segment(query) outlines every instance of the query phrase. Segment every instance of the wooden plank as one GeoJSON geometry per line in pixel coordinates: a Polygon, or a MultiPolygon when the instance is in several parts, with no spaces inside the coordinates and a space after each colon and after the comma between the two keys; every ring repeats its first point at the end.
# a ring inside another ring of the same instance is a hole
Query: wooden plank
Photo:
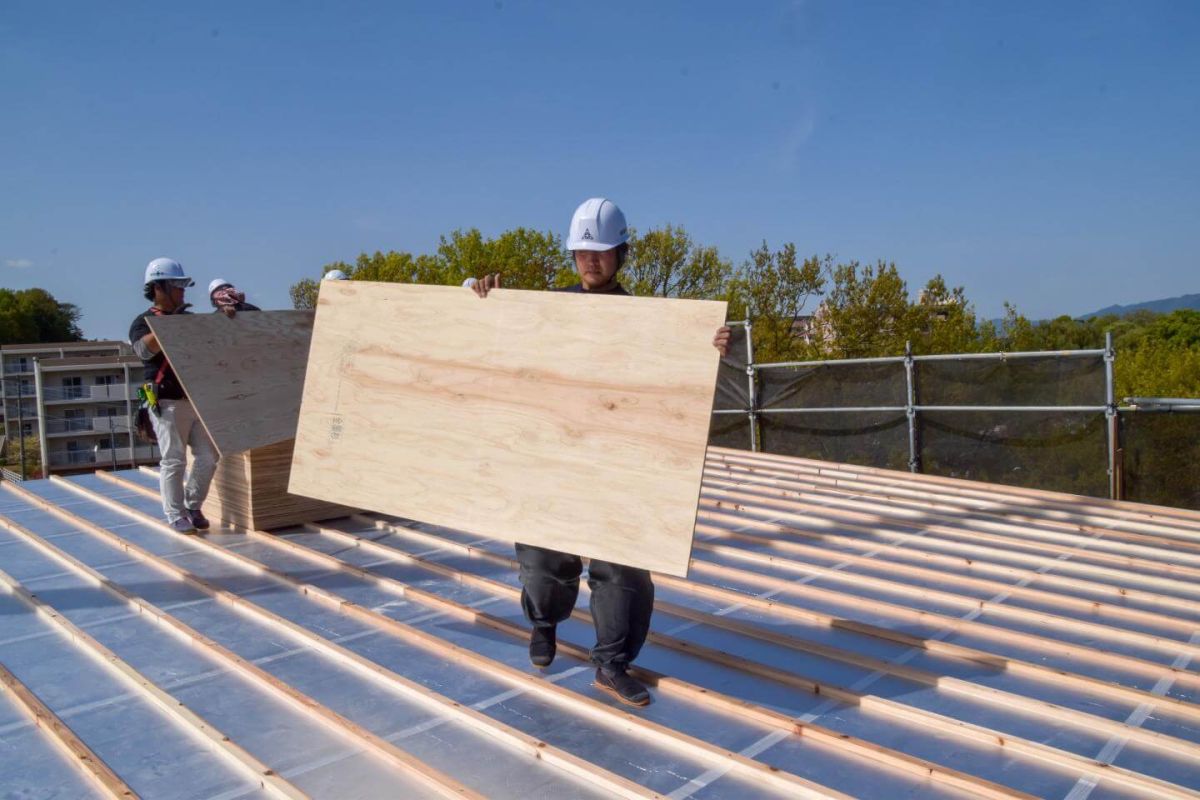
{"type": "Polygon", "coordinates": [[[86,653],[161,711],[173,718],[201,742],[271,796],[291,800],[306,800],[308,796],[204,719],[54,609],[1,569],[0,583],[32,610],[59,628],[64,636],[74,642],[86,653]]]}
{"type": "MultiPolygon", "coordinates": [[[[317,634],[292,621],[197,576],[163,558],[74,513],[18,489],[18,493],[53,514],[67,520],[221,602],[241,610],[288,635],[305,647],[312,647],[340,663],[349,666],[375,682],[381,679],[399,694],[423,704],[529,756],[604,788],[615,796],[636,799],[659,796],[651,790],[483,714],[317,634]]],[[[253,675],[256,671],[269,678],[271,685],[304,703],[306,711],[314,712],[351,734],[365,740],[368,747],[423,779],[438,796],[482,799],[483,795],[311,699],[234,654],[242,669],[253,675]]],[[[251,571],[278,577],[280,573],[199,537],[190,540],[251,571]]],[[[103,505],[128,513],[161,529],[169,530],[162,521],[66,481],[62,483],[103,505]]],[[[184,623],[164,613],[165,621],[178,630],[190,630],[184,623]]],[[[327,595],[310,586],[317,600],[326,601],[327,595]]],[[[267,533],[254,532],[270,541],[276,540],[267,533]]]]}
{"type": "MultiPolygon", "coordinates": [[[[199,536],[190,541],[255,574],[267,575],[303,595],[319,601],[348,616],[374,624],[410,642],[443,654],[455,662],[473,665],[491,675],[539,693],[545,699],[578,712],[587,717],[696,758],[717,763],[748,778],[763,781],[794,796],[848,800],[849,796],[776,766],[731,751],[639,715],[586,696],[443,639],[434,634],[359,605],[335,593],[297,579],[234,550],[230,550],[199,536]]],[[[125,550],[136,553],[194,585],[206,587],[215,597],[266,619],[278,616],[246,599],[209,584],[166,559],[157,556],[107,531],[125,550]]],[[[393,681],[408,682],[403,678],[347,649],[282,618],[275,619],[276,624],[293,629],[297,636],[307,636],[310,642],[328,652],[340,652],[347,662],[393,681]]],[[[82,496],[165,531],[171,530],[161,519],[55,476],[52,480],[82,496]]],[[[75,514],[41,501],[64,519],[75,514]]],[[[123,481],[110,473],[98,472],[97,476],[118,484],[123,481]]],[[[253,532],[260,540],[277,540],[268,534],[253,532]]],[[[32,497],[26,490],[11,486],[10,490],[32,497]]]]}
{"type": "MultiPolygon", "coordinates": [[[[1046,745],[872,695],[826,683],[663,634],[652,632],[649,639],[654,643],[843,702],[860,706],[978,743],[994,745],[1061,767],[1078,769],[1086,775],[1101,767],[1115,783],[1176,797],[1194,796],[1187,789],[1127,770],[1111,771],[1100,762],[1046,745]]],[[[1016,706],[1047,717],[1086,722],[1091,729],[1104,729],[1190,758],[1200,754],[1198,745],[1049,704],[961,682],[970,688],[962,693],[987,701],[1001,697],[1000,707],[1016,706]]],[[[445,566],[368,539],[311,523],[309,527],[374,552],[387,552],[401,560],[501,596],[515,597],[520,591],[506,584],[445,566]]],[[[345,570],[410,599],[420,600],[429,594],[370,569],[346,565],[337,558],[286,540],[277,540],[292,549],[304,551],[315,560],[335,567],[340,563],[345,570]]],[[[806,722],[803,731],[819,741],[826,732],[836,739],[845,736],[806,722]]],[[[936,782],[962,787],[961,774],[940,776],[929,770],[928,778],[936,782]]],[[[910,762],[902,766],[897,759],[884,758],[885,750],[872,754],[875,758],[908,770],[917,765],[910,762]]],[[[662,684],[660,679],[677,680],[638,667],[635,671],[662,684]]],[[[995,785],[973,787],[980,795],[989,796],[998,789],[995,785]]],[[[693,612],[696,620],[706,624],[718,617],[702,612],[693,612]]],[[[948,678],[931,675],[923,683],[938,686],[948,678]]],[[[591,623],[590,615],[577,609],[571,617],[591,623]]],[[[479,622],[489,615],[466,608],[479,622]]],[[[471,556],[481,557],[485,551],[460,545],[471,550],[471,556]]],[[[691,686],[699,693],[720,695],[710,690],[691,686]]],[[[889,671],[887,662],[878,662],[874,668],[889,671]]],[[[913,668],[899,667],[896,672],[901,674],[913,668]]],[[[442,540],[452,548],[458,543],[442,540]]],[[[789,638],[778,635],[778,642],[789,638]]]]}
{"type": "Polygon", "coordinates": [[[726,464],[717,466],[710,462],[706,469],[706,486],[732,483],[755,491],[825,499],[833,505],[853,505],[895,518],[945,521],[965,528],[1004,532],[1016,538],[1044,539],[1068,543],[1091,540],[1098,534],[1103,534],[1102,546],[1115,550],[1158,553],[1169,551],[1195,563],[1200,563],[1200,542],[1141,532],[1130,532],[1099,524],[1092,518],[1079,522],[1065,522],[996,509],[996,504],[971,503],[962,508],[954,505],[955,499],[893,487],[885,493],[845,481],[836,481],[836,488],[828,489],[829,479],[813,478],[810,483],[788,473],[775,471],[771,477],[764,477],[761,469],[749,469],[726,464]],[[722,481],[720,473],[722,468],[728,473],[722,481]]]}
{"type": "MultiPolygon", "coordinates": [[[[694,702],[819,741],[938,783],[971,791],[974,796],[997,798],[1026,797],[1024,793],[948,767],[897,751],[721,693],[648,668],[634,665],[630,669],[639,679],[663,691],[685,697],[694,702]]],[[[271,537],[272,543],[304,555],[405,598],[453,615],[468,622],[480,623],[524,641],[528,640],[530,629],[505,618],[492,615],[384,575],[370,568],[358,567],[289,539],[271,537]]],[[[486,590],[498,597],[517,598],[519,590],[497,581],[464,573],[414,556],[412,561],[423,567],[433,566],[437,572],[486,590]]],[[[357,546],[407,562],[410,557],[406,553],[368,539],[310,522],[306,528],[347,541],[350,546],[357,546]]],[[[557,643],[559,652],[567,653],[584,662],[590,661],[590,649],[559,636],[557,643]]],[[[586,612],[577,611],[571,616],[591,624],[591,618],[586,612]]],[[[461,545],[475,555],[480,553],[468,545],[461,545]]],[[[1188,754],[1200,754],[1198,745],[1188,754]]]]}
{"type": "MultiPolygon", "coordinates": [[[[1184,640],[1200,627],[1200,620],[1178,617],[1134,607],[1106,603],[1074,595],[1032,588],[1020,583],[1026,578],[1042,578],[1041,574],[1031,570],[1014,570],[1015,580],[1008,583],[922,567],[894,560],[879,559],[876,555],[860,556],[833,549],[788,542],[788,552],[809,558],[835,560],[844,564],[908,575],[915,581],[945,582],[996,594],[1006,592],[1011,595],[1082,612],[1104,614],[1171,629],[1183,633],[1184,640]]],[[[773,555],[733,545],[694,542],[694,549],[762,564],[781,566],[800,572],[816,573],[829,570],[848,575],[860,575],[822,566],[816,562],[773,555]]],[[[776,540],[723,530],[700,522],[696,531],[759,546],[772,548],[776,540]]],[[[907,592],[918,587],[919,583],[896,583],[896,589],[907,592]]],[[[1093,583],[1118,597],[1123,597],[1116,587],[1093,583]]],[[[893,546],[883,546],[883,551],[891,555],[903,552],[893,546]]]]}
{"type": "Polygon", "coordinates": [[[853,481],[826,478],[781,470],[770,470],[733,463],[710,460],[706,467],[706,483],[723,480],[764,491],[834,498],[850,498],[885,509],[891,515],[899,517],[922,515],[950,521],[958,520],[977,521],[996,526],[1019,524],[1027,529],[1065,531],[1080,539],[1102,530],[1108,540],[1117,539],[1135,544],[1148,544],[1200,552],[1200,539],[1180,538],[1176,535],[1155,535],[1150,533],[1125,531],[1113,526],[1113,520],[1068,521],[1012,510],[998,504],[932,493],[917,489],[893,486],[882,489],[853,481]]]}
{"type": "Polygon", "coordinates": [[[126,783],[59,717],[31,690],[1,663],[0,665],[0,688],[7,690],[35,725],[46,733],[66,758],[107,797],[117,800],[135,800],[140,796],[126,783]]]}
{"type": "MultiPolygon", "coordinates": [[[[1200,719],[1200,706],[1109,681],[964,646],[931,639],[925,640],[885,628],[844,621],[837,617],[816,612],[805,612],[812,621],[834,627],[848,627],[857,633],[976,662],[994,670],[999,663],[1006,670],[1048,682],[1116,698],[1135,704],[1158,704],[1190,719],[1200,719]]],[[[851,652],[765,631],[751,625],[720,615],[701,612],[660,599],[656,601],[656,608],[666,613],[700,621],[704,624],[760,638],[794,649],[856,664],[889,673],[897,669],[882,661],[867,663],[851,652]]],[[[360,547],[383,553],[388,551],[405,561],[433,572],[485,590],[516,592],[515,588],[483,577],[465,573],[371,540],[342,533],[360,547]]],[[[379,528],[462,553],[498,565],[516,567],[515,561],[481,548],[442,538],[434,534],[394,525],[374,518],[356,515],[358,519],[379,528]]],[[[686,592],[688,582],[664,577],[686,592]]],[[[308,524],[309,528],[330,533],[334,530],[315,524],[308,524]]],[[[576,618],[585,620],[589,618],[577,612],[576,618]]],[[[655,642],[657,634],[651,631],[650,640],[655,642]]],[[[894,672],[903,677],[912,676],[894,672]]]]}
{"type": "MultiPolygon", "coordinates": [[[[261,667],[247,660],[146,600],[136,595],[16,522],[0,515],[0,525],[21,538],[73,572],[84,576],[105,591],[138,612],[142,613],[188,643],[199,647],[236,672],[347,740],[356,748],[362,747],[379,755],[386,761],[411,774],[440,796],[481,800],[483,796],[428,765],[385,739],[352,721],[276,677],[261,667]]],[[[103,528],[68,511],[65,516],[85,531],[110,541],[109,536],[99,533],[103,528]]]]}
{"type": "Polygon", "coordinates": [[[462,287],[336,282],[323,287],[318,307],[289,491],[293,493],[677,575],[686,575],[719,357],[710,340],[726,316],[724,302],[695,301],[500,290],[482,300],[462,287]]]}
{"type": "MultiPolygon", "coordinates": [[[[1001,708],[1017,708],[1040,717],[1062,721],[1132,739],[1160,750],[1189,758],[1200,756],[1200,745],[1020,695],[806,641],[700,611],[660,602],[663,611],[704,624],[712,624],[789,648],[812,653],[953,692],[1001,708]]],[[[972,741],[997,745],[1036,759],[1084,771],[1098,769],[1100,763],[1064,751],[892,701],[812,679],[652,631],[650,642],[799,688],[861,706],[972,741]]],[[[401,596],[449,613],[468,622],[478,622],[518,637],[528,636],[527,629],[366,568],[346,564],[338,558],[294,541],[251,532],[253,536],[354,576],[401,596]]],[[[514,600],[520,592],[516,587],[428,560],[367,537],[311,523],[307,527],[352,546],[391,557],[499,596],[514,600]]],[[[764,709],[738,707],[739,701],[638,666],[637,675],[651,684],[768,724],[797,730],[814,739],[832,743],[844,735],[782,716],[763,715],[764,709]]],[[[467,554],[491,564],[516,566],[506,557],[426,532],[401,528],[365,515],[355,515],[355,521],[467,554]]],[[[904,763],[891,757],[912,758],[883,749],[873,757],[907,771],[926,771],[932,781],[965,789],[973,777],[956,773],[940,775],[918,759],[904,763]]],[[[1116,776],[1117,782],[1144,789],[1148,787],[1142,775],[1130,773],[1116,776]]],[[[995,796],[995,792],[1012,791],[984,783],[971,787],[978,796],[995,796]]],[[[864,755],[872,745],[844,741],[845,748],[864,755]]],[[[105,475],[108,480],[135,488],[118,475],[105,475]]],[[[1177,787],[1153,781],[1153,789],[1173,791],[1177,787]]],[[[572,616],[590,624],[589,614],[578,609],[572,616]]],[[[566,651],[573,646],[560,640],[560,649],[566,651]]],[[[586,648],[578,647],[580,657],[587,658],[586,648]]]]}
{"type": "MultiPolygon", "coordinates": [[[[926,548],[960,554],[968,563],[995,565],[1000,562],[1013,561],[1037,566],[1036,573],[1049,576],[1051,571],[1072,572],[1115,581],[1120,588],[1139,582],[1184,595],[1200,595],[1195,583],[1127,569],[1109,567],[1085,561],[1051,557],[1037,553],[1004,549],[1002,540],[996,544],[984,545],[916,533],[905,533],[887,527],[821,519],[817,513],[786,515],[787,524],[773,518],[757,519],[746,516],[739,505],[722,504],[702,497],[697,528],[724,536],[752,529],[793,538],[830,542],[839,545],[858,541],[844,533],[857,531],[886,539],[869,538],[850,546],[862,549],[905,548],[910,555],[928,555],[926,548]],[[736,526],[733,530],[717,525],[705,526],[705,521],[714,521],[736,526]]],[[[1197,600],[1175,595],[1154,595],[1172,599],[1188,610],[1195,610],[1197,600]]],[[[773,549],[790,551],[790,539],[772,537],[764,537],[773,549]]],[[[1092,555],[1085,551],[1077,554],[1088,559],[1092,555]]]]}
{"type": "MultiPolygon", "coordinates": [[[[988,533],[981,530],[968,530],[956,525],[946,525],[894,518],[881,518],[880,513],[851,508],[843,508],[826,503],[795,500],[788,502],[789,512],[770,511],[773,518],[792,520],[798,528],[818,526],[828,529],[835,525],[840,530],[852,523],[869,526],[877,535],[894,537],[906,535],[905,529],[919,533],[921,538],[931,544],[946,542],[973,544],[980,542],[999,545],[1010,552],[1051,553],[1067,557],[1074,557],[1146,571],[1147,579],[1159,574],[1176,578],[1200,579],[1200,567],[1094,549],[1090,545],[1100,540],[1098,534],[1096,538],[1082,540],[1078,545],[1019,539],[1005,534],[988,533]]],[[[744,508],[741,504],[725,503],[703,496],[702,500],[726,508],[744,508]]],[[[1158,551],[1165,559],[1170,553],[1158,551]]],[[[702,518],[706,515],[702,509],[697,515],[702,518]]],[[[756,500],[766,506],[768,501],[756,500]]]]}
{"type": "MultiPolygon", "coordinates": [[[[1112,606],[1090,600],[970,577],[952,574],[891,562],[884,565],[877,559],[846,554],[825,548],[796,544],[791,552],[818,558],[825,558],[877,568],[884,567],[893,572],[905,572],[928,579],[934,583],[920,588],[921,592],[935,592],[924,596],[931,597],[940,594],[933,585],[939,582],[955,583],[1010,596],[1025,596],[1058,606],[1075,608],[1090,614],[1101,612],[1171,629],[1180,634],[1181,644],[1200,626],[1200,621],[1167,617],[1163,615],[1122,606],[1112,606]]],[[[706,495],[752,506],[763,500],[759,495],[745,492],[709,489],[706,495]]],[[[1143,634],[1104,623],[1105,631],[1096,631],[1097,635],[1130,636],[1135,639],[1143,634]]],[[[887,582],[874,585],[908,593],[916,590],[910,585],[887,582]]],[[[980,599],[972,595],[958,595],[942,598],[952,602],[967,600],[976,605],[980,599]]],[[[765,506],[770,509],[785,508],[788,501],[775,501],[771,498],[765,498],[765,506]]],[[[856,580],[868,583],[876,579],[863,575],[852,574],[845,580],[856,580]]],[[[805,563],[804,568],[809,571],[821,571],[820,565],[805,563]]],[[[1069,617],[1071,626],[1093,624],[1069,617]]],[[[712,531],[714,526],[698,523],[697,530],[712,531]]],[[[1001,614],[1013,612],[1019,607],[1011,606],[1006,610],[1000,610],[1001,614]]],[[[1161,643],[1147,641],[1148,646],[1159,647],[1161,643]]]]}
{"type": "Polygon", "coordinates": [[[222,457],[294,438],[312,331],[313,315],[311,311],[246,312],[231,318],[217,313],[147,317],[148,321],[204,425],[222,457]]]}
{"type": "Polygon", "coordinates": [[[984,482],[806,459],[718,447],[712,447],[709,454],[714,458],[757,463],[778,468],[780,464],[790,470],[871,483],[881,487],[898,486],[925,486],[928,492],[1002,502],[1007,506],[1035,509],[1049,516],[1060,518],[1082,514],[1094,514],[1126,522],[1168,526],[1181,531],[1200,531],[1200,511],[1120,501],[984,482]]]}
{"type": "MultiPolygon", "coordinates": [[[[1189,757],[1200,757],[1200,745],[1038,700],[1032,700],[1021,695],[908,666],[894,664],[839,648],[808,641],[710,613],[659,600],[657,606],[664,612],[706,625],[725,629],[795,650],[858,666],[978,699],[1001,708],[1015,708],[1047,718],[1075,723],[1088,730],[1102,730],[1189,757]]],[[[390,557],[499,596],[514,599],[519,597],[520,589],[496,580],[461,571],[393,547],[383,542],[310,522],[307,527],[353,546],[390,557]]],[[[375,569],[356,567],[288,540],[277,539],[278,544],[307,552],[313,559],[329,564],[343,563],[344,570],[365,578],[385,588],[401,587],[404,596],[421,601],[426,593],[379,573],[375,569]]],[[[451,540],[441,540],[447,549],[461,552],[488,563],[503,564],[505,557],[451,540]]],[[[362,518],[364,523],[402,535],[414,534],[414,538],[427,544],[440,537],[433,534],[401,528],[368,518],[362,518]]],[[[652,631],[648,641],[695,655],[697,645],[652,631]]],[[[739,658],[735,665],[727,654],[719,661],[759,675],[755,662],[739,658]]],[[[577,609],[571,617],[591,625],[591,615],[577,609]]],[[[1184,704],[1185,708],[1200,716],[1200,708],[1184,704]]],[[[853,703],[860,704],[864,698],[855,696],[853,703]]]]}
{"type": "MultiPolygon", "coordinates": [[[[1055,634],[1070,633],[1089,634],[1097,639],[1105,639],[1133,643],[1174,656],[1184,653],[1194,657],[1200,655],[1200,646],[1187,641],[1190,635],[1200,630],[1200,626],[1190,625],[1183,638],[1165,637],[1139,631],[1009,604],[999,601],[958,594],[825,567],[806,565],[802,570],[814,578],[822,578],[824,588],[842,594],[846,602],[865,600],[877,602],[857,592],[880,588],[885,595],[902,595],[905,599],[888,601],[881,607],[886,614],[891,609],[901,609],[903,613],[929,600],[965,608],[968,613],[976,609],[993,617],[1029,622],[1053,642],[1055,634]],[[843,588],[837,584],[847,584],[859,591],[843,588]]],[[[771,596],[778,598],[782,592],[792,592],[797,582],[701,559],[693,559],[692,567],[717,579],[722,578],[779,590],[771,596]]],[[[997,622],[986,622],[1000,630],[1008,629],[997,622]]],[[[1097,653],[1107,660],[1108,654],[1102,650],[1097,653]]]]}

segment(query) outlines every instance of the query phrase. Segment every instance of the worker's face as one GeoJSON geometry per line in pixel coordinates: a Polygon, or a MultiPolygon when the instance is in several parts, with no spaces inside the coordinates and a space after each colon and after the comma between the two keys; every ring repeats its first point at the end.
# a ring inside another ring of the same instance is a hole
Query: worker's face
{"type": "Polygon", "coordinates": [[[575,264],[583,286],[589,290],[597,290],[605,287],[612,282],[618,268],[617,247],[603,251],[596,251],[580,250],[574,251],[575,264]]]}
{"type": "Polygon", "coordinates": [[[162,307],[169,308],[177,308],[183,305],[186,286],[186,282],[163,281],[158,283],[155,288],[156,296],[156,300],[162,307]]]}

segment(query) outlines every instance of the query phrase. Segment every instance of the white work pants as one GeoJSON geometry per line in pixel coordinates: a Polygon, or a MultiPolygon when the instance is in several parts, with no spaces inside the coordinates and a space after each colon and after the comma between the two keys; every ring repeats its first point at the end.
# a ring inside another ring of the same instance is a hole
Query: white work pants
{"type": "Polygon", "coordinates": [[[197,416],[189,400],[161,400],[159,415],[150,414],[160,450],[160,489],[164,513],[169,521],[173,522],[186,516],[186,509],[200,509],[207,495],[220,456],[197,416]],[[187,446],[191,447],[193,459],[190,473],[187,477],[185,487],[186,454],[187,446]]]}

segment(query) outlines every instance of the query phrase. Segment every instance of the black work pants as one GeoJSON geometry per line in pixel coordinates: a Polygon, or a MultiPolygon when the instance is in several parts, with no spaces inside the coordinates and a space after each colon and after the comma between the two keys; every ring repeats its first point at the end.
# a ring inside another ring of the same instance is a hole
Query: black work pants
{"type": "MultiPolygon", "coordinates": [[[[649,571],[594,559],[590,561],[588,582],[591,593],[590,604],[597,640],[591,652],[592,663],[609,670],[622,671],[638,656],[648,634],[654,601],[654,588],[649,571]]],[[[552,627],[568,618],[576,605],[583,560],[575,555],[519,543],[515,547],[523,586],[521,600],[526,618],[536,627],[552,627]]]]}

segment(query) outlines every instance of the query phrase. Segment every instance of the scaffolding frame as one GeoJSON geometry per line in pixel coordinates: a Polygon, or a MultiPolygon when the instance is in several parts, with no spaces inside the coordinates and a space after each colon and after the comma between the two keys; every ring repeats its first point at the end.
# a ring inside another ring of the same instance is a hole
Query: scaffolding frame
{"type": "Polygon", "coordinates": [[[746,409],[714,409],[714,415],[747,415],[751,452],[760,452],[759,420],[764,415],[789,414],[890,412],[906,414],[908,434],[908,466],[911,473],[922,473],[921,450],[918,433],[920,414],[930,412],[954,412],[1037,413],[1071,412],[1104,414],[1105,418],[1108,487],[1110,499],[1123,499],[1119,457],[1120,450],[1119,415],[1122,410],[1136,410],[1137,406],[1121,409],[1115,401],[1114,372],[1116,355],[1111,332],[1106,333],[1105,348],[1094,349],[913,355],[911,342],[906,342],[904,355],[862,358],[754,363],[751,319],[729,324],[745,328],[746,364],[749,403],[746,409]],[[1037,358],[1101,359],[1104,366],[1104,401],[1091,405],[925,405],[918,402],[916,370],[919,363],[943,361],[1017,361],[1037,358]],[[759,402],[756,377],[763,370],[815,367],[835,367],[867,364],[894,364],[903,366],[905,379],[905,405],[896,405],[784,408],[761,408],[759,402]]]}

